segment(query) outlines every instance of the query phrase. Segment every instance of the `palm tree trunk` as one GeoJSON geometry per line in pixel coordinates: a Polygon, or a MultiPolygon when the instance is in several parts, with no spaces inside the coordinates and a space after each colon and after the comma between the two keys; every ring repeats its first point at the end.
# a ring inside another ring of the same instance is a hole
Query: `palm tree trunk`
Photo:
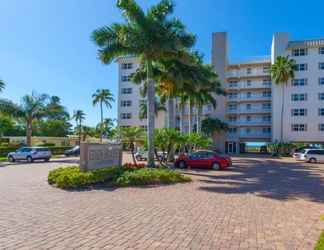
{"type": "Polygon", "coordinates": [[[168,128],[175,128],[175,117],[174,102],[174,98],[168,98],[168,128]]]}
{"type": "Polygon", "coordinates": [[[26,140],[27,146],[32,146],[32,141],[31,143],[32,135],[32,120],[30,119],[27,120],[26,133],[26,140]]]}
{"type": "Polygon", "coordinates": [[[181,109],[180,114],[180,132],[183,133],[184,133],[184,106],[185,105],[181,104],[180,109],[181,109]]]}
{"type": "Polygon", "coordinates": [[[201,121],[202,107],[203,106],[199,105],[197,107],[197,133],[200,133],[201,131],[201,121]]]}
{"type": "Polygon", "coordinates": [[[135,149],[134,143],[131,143],[130,148],[131,146],[131,152],[134,165],[137,166],[137,163],[134,152],[134,147],[135,149]]]}
{"type": "Polygon", "coordinates": [[[79,145],[81,145],[81,141],[82,131],[82,124],[80,119],[79,126],[79,145]]]}
{"type": "Polygon", "coordinates": [[[283,86],[282,96],[282,100],[281,115],[281,129],[280,142],[283,142],[283,134],[284,118],[284,110],[285,102],[284,104],[285,100],[285,83],[283,86]]]}
{"type": "Polygon", "coordinates": [[[192,106],[191,99],[189,99],[189,134],[191,134],[192,130],[192,106]]]}
{"type": "Polygon", "coordinates": [[[101,100],[100,105],[101,117],[100,132],[100,143],[102,143],[103,139],[103,111],[102,102],[101,100]]]}
{"type": "Polygon", "coordinates": [[[154,159],[154,138],[155,118],[155,86],[154,81],[150,79],[151,70],[151,66],[152,66],[150,61],[147,61],[147,81],[148,85],[147,90],[147,105],[148,109],[147,120],[147,130],[148,153],[148,167],[153,167],[155,166],[154,159]]]}

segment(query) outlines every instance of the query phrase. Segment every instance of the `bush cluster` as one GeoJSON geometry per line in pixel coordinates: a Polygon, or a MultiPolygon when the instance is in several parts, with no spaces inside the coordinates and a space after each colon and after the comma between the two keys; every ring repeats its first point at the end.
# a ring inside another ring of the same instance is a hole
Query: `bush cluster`
{"type": "Polygon", "coordinates": [[[48,177],[48,183],[56,186],[60,188],[65,189],[88,187],[97,184],[110,184],[114,186],[123,186],[121,187],[130,186],[147,185],[156,184],[166,184],[179,183],[191,181],[190,178],[183,175],[178,172],[167,169],[152,168],[154,169],[145,168],[114,167],[104,168],[86,172],[81,172],[78,166],[73,166],[71,167],[63,167],[50,171],[48,177]]]}

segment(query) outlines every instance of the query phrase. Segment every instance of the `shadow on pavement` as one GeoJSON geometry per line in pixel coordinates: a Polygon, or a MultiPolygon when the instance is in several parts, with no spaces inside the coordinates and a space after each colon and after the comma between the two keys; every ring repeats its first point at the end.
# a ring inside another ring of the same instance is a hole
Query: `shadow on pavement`
{"type": "Polygon", "coordinates": [[[290,199],[304,199],[319,202],[324,202],[324,176],[323,165],[311,165],[292,162],[293,163],[269,159],[240,159],[239,161],[234,160],[233,168],[229,171],[221,171],[220,174],[216,173],[208,173],[211,171],[197,171],[185,174],[203,177],[199,179],[202,185],[198,188],[204,191],[229,194],[233,194],[252,193],[264,197],[281,200],[290,199]]]}

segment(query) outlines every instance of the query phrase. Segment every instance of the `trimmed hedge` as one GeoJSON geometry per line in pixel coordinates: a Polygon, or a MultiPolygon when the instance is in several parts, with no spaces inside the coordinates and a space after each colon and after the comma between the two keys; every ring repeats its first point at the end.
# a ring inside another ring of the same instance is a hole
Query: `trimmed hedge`
{"type": "MultiPolygon", "coordinates": [[[[23,146],[10,146],[6,147],[0,147],[0,157],[6,157],[8,153],[13,152],[22,147],[23,146]]],[[[48,147],[50,151],[51,151],[53,155],[58,155],[63,154],[65,150],[73,148],[70,146],[56,146],[54,147],[48,147]]]]}
{"type": "Polygon", "coordinates": [[[119,186],[123,187],[128,186],[149,185],[156,184],[167,184],[188,182],[192,180],[178,172],[167,169],[150,168],[140,168],[114,167],[104,168],[86,172],[81,172],[78,166],[73,166],[71,167],[63,167],[50,171],[48,177],[48,183],[56,186],[60,188],[65,189],[88,187],[97,184],[109,184],[115,186],[119,186]]]}

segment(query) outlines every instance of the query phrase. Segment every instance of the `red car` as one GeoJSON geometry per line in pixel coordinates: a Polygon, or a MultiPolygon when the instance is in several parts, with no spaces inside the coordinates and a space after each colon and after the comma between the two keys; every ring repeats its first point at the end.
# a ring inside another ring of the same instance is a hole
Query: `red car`
{"type": "Polygon", "coordinates": [[[198,151],[188,155],[180,155],[176,161],[176,166],[180,168],[184,168],[188,167],[195,168],[202,168],[218,170],[222,170],[227,168],[231,166],[232,164],[231,158],[227,156],[223,156],[219,154],[212,151],[198,151]]]}

